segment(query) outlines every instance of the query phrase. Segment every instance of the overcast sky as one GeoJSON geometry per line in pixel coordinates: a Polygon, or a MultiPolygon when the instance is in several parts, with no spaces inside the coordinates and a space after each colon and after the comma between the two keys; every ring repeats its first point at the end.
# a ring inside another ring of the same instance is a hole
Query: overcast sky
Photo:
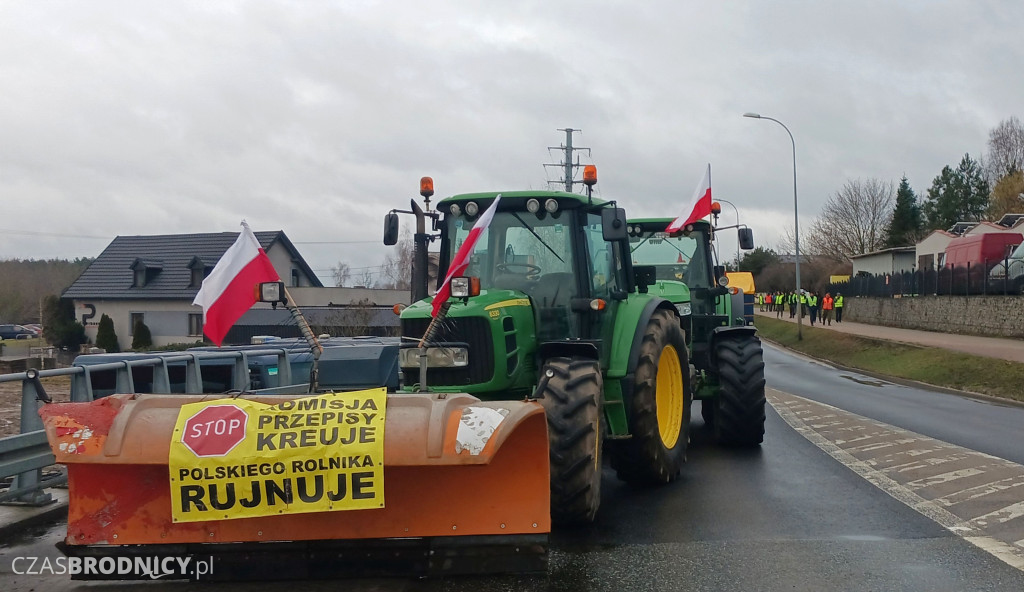
{"type": "MultiPolygon", "coordinates": [[[[1009,116],[1024,117],[1024,3],[1017,1],[832,2],[828,1],[435,1],[240,2],[0,0],[0,258],[94,257],[117,235],[236,231],[242,217],[256,230],[284,230],[328,286],[331,266],[343,260],[355,268],[380,264],[383,215],[392,207],[406,208],[424,174],[434,177],[438,198],[460,192],[541,188],[559,172],[542,167],[561,158],[546,149],[564,142],[563,127],[581,129],[574,142],[592,149],[600,197],[618,200],[631,216],[672,215],[690,198],[707,162],[712,164],[714,197],[732,201],[760,245],[774,247],[793,220],[793,174],[790,139],[775,122],[742,118],[750,110],[786,123],[796,141],[801,228],[805,231],[827,198],[848,179],[874,177],[897,182],[904,173],[921,196],[944,165],[956,165],[965,152],[982,157],[990,129],[1009,116]]],[[[731,232],[720,248],[730,258],[736,251],[731,232]]],[[[723,222],[735,216],[726,204],[723,222]]]]}

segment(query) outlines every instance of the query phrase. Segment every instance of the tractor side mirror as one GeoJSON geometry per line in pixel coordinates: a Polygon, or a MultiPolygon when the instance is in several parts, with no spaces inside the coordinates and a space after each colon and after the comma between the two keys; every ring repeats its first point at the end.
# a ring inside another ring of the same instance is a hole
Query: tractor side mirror
{"type": "Polygon", "coordinates": [[[752,229],[748,228],[738,228],[738,239],[741,250],[750,250],[755,249],[752,229]]]}
{"type": "Polygon", "coordinates": [[[384,231],[383,244],[389,246],[397,244],[399,233],[399,218],[397,213],[391,212],[385,216],[384,223],[384,231]]]}
{"type": "Polygon", "coordinates": [[[627,237],[625,209],[620,208],[605,208],[601,210],[603,240],[608,241],[614,241],[625,240],[627,237]]]}

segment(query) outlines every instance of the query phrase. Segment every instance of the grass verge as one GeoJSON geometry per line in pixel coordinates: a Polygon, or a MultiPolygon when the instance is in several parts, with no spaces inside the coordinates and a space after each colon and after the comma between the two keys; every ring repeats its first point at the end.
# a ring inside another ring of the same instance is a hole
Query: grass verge
{"type": "Polygon", "coordinates": [[[845,366],[889,376],[918,381],[933,385],[984,394],[1024,402],[1024,364],[935,348],[875,339],[804,326],[802,341],[797,339],[797,324],[756,315],[755,324],[761,336],[796,351],[845,366]]]}

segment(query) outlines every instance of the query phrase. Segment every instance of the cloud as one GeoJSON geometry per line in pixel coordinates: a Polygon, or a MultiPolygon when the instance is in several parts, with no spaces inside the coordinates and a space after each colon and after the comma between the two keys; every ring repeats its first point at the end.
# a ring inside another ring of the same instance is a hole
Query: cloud
{"type": "Polygon", "coordinates": [[[550,147],[565,140],[558,128],[581,128],[575,139],[600,167],[599,194],[623,204],[631,215],[671,215],[689,194],[705,163],[713,164],[716,194],[737,204],[742,221],[754,227],[759,244],[774,245],[792,211],[792,155],[788,135],[773,122],[742,119],[742,112],[757,111],[786,123],[796,143],[800,207],[805,227],[831,193],[849,178],[897,179],[905,173],[921,195],[945,164],[955,164],[966,151],[980,157],[990,128],[1019,110],[1021,46],[1015,42],[1024,7],[1002,2],[887,3],[797,2],[517,2],[512,4],[461,2],[94,2],[7,3],[0,30],[0,193],[5,215],[0,227],[66,235],[0,234],[0,257],[94,257],[115,235],[231,231],[244,216],[255,229],[282,229],[295,241],[373,241],[299,247],[323,278],[339,259],[356,266],[381,262],[381,218],[390,208],[406,206],[423,174],[434,176],[439,197],[460,192],[544,187],[550,147]]]}

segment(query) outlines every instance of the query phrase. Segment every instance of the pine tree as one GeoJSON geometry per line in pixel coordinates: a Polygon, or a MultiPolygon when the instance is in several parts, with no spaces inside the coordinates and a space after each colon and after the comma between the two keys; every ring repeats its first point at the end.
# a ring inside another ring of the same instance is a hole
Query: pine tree
{"type": "Polygon", "coordinates": [[[920,237],[923,226],[922,210],[918,204],[916,195],[910,186],[907,177],[903,175],[896,194],[896,202],[892,217],[887,228],[888,237],[886,243],[887,247],[909,246],[915,244],[920,237]]]}
{"type": "Polygon", "coordinates": [[[988,183],[984,178],[980,165],[966,153],[955,171],[947,165],[934,180],[922,209],[927,219],[929,229],[943,229],[951,227],[959,221],[980,221],[987,208],[990,191],[988,183]]]}
{"type": "Polygon", "coordinates": [[[135,350],[143,350],[151,348],[153,346],[151,332],[145,322],[139,321],[134,328],[133,332],[132,349],[135,350]]]}
{"type": "Polygon", "coordinates": [[[112,320],[108,315],[103,314],[99,322],[97,332],[96,345],[109,353],[113,353],[120,352],[120,348],[112,320]]]}

